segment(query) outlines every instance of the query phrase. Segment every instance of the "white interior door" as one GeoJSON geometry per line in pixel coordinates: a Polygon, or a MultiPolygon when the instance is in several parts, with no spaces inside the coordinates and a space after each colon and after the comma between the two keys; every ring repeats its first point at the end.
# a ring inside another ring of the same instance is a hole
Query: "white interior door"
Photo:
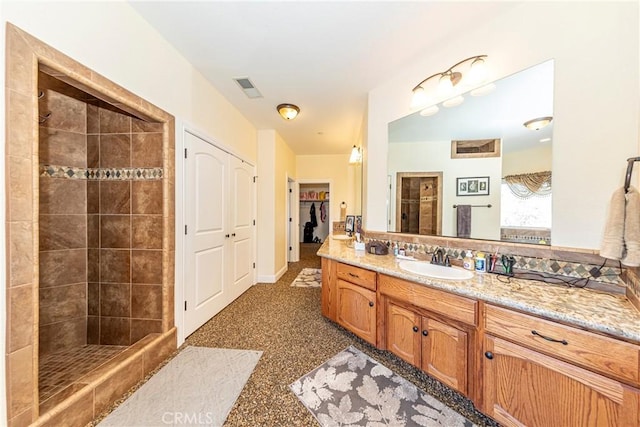
{"type": "Polygon", "coordinates": [[[233,298],[229,295],[227,271],[229,238],[226,224],[228,212],[228,154],[194,135],[185,131],[184,136],[188,154],[185,164],[185,201],[187,205],[186,212],[185,267],[185,312],[184,316],[185,338],[227,305],[233,298]]]}
{"type": "Polygon", "coordinates": [[[255,185],[253,181],[254,167],[236,157],[230,156],[230,192],[231,198],[230,207],[232,259],[233,266],[232,271],[232,300],[248,289],[254,282],[254,242],[253,244],[255,185]]]}

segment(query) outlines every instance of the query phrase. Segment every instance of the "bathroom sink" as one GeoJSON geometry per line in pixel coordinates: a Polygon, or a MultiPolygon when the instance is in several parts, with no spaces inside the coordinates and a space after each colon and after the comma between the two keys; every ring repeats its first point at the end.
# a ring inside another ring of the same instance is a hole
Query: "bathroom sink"
{"type": "Polygon", "coordinates": [[[473,278],[473,272],[457,267],[448,267],[432,264],[428,262],[418,261],[401,261],[399,264],[400,269],[413,273],[434,278],[453,280],[467,280],[473,278]]]}
{"type": "Polygon", "coordinates": [[[331,235],[331,238],[335,240],[348,240],[352,239],[352,237],[344,234],[341,234],[337,235],[331,235]]]}

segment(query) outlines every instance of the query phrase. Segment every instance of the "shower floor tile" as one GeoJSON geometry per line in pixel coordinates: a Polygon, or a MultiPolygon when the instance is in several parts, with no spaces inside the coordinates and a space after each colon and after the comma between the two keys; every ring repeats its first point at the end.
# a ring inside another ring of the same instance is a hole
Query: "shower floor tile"
{"type": "Polygon", "coordinates": [[[60,351],[39,359],[39,399],[41,403],[67,387],[80,378],[129,347],[123,346],[87,345],[81,347],[60,351]]]}

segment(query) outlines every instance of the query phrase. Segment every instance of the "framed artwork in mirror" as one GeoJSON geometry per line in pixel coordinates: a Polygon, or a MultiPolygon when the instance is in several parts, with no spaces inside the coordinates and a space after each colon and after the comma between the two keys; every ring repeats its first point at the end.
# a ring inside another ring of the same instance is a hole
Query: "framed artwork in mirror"
{"type": "Polygon", "coordinates": [[[501,143],[501,139],[480,139],[476,140],[451,140],[451,159],[460,158],[477,158],[500,157],[501,153],[500,147],[501,143]]]}
{"type": "Polygon", "coordinates": [[[456,178],[456,196],[485,196],[490,194],[489,187],[489,176],[485,177],[464,177],[456,178]]]}

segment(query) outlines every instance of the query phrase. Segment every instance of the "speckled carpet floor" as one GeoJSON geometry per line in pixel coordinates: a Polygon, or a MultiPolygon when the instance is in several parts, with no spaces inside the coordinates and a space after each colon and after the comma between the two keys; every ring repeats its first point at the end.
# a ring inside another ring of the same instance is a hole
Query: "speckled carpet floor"
{"type": "Polygon", "coordinates": [[[256,284],[190,336],[181,348],[190,345],[217,348],[242,349],[263,351],[262,356],[227,418],[225,427],[245,426],[249,427],[264,426],[318,426],[317,422],[289,388],[290,384],[346,348],[352,345],[455,410],[479,426],[497,426],[492,421],[476,411],[471,402],[412,366],[386,351],[380,351],[321,315],[320,304],[321,288],[305,288],[289,286],[303,268],[320,268],[320,258],[315,255],[321,244],[300,244],[300,262],[289,264],[289,269],[276,284],[256,284]]]}

